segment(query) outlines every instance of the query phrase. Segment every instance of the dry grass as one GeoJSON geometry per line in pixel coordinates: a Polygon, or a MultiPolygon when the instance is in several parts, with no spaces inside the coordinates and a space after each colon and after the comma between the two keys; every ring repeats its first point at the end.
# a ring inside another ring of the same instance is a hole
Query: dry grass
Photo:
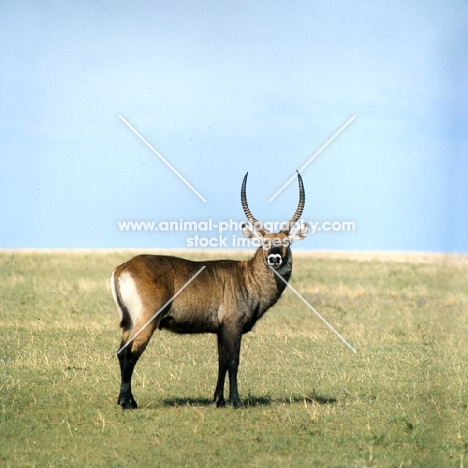
{"type": "MultiPolygon", "coordinates": [[[[296,253],[292,284],[359,352],[353,355],[289,290],[243,340],[239,382],[245,410],[217,409],[210,403],[216,378],[216,348],[213,336],[177,336],[158,332],[136,368],[133,391],[141,409],[123,413],[115,403],[119,384],[118,367],[115,354],[119,341],[117,315],[108,290],[108,278],[112,268],[135,252],[80,251],[76,252],[0,252],[0,439],[2,443],[1,466],[187,466],[460,467],[468,465],[468,316],[468,262],[465,256],[398,254],[296,253]]],[[[184,252],[197,259],[217,257],[217,253],[184,252]]]]}

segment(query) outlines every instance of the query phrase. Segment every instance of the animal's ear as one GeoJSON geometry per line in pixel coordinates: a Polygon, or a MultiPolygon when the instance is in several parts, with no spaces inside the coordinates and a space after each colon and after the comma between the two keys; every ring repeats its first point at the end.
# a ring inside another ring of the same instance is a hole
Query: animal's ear
{"type": "Polygon", "coordinates": [[[244,235],[247,239],[252,240],[261,240],[262,236],[252,224],[248,223],[243,223],[241,227],[244,235]]]}
{"type": "Polygon", "coordinates": [[[301,240],[307,237],[309,230],[309,226],[307,222],[303,222],[299,225],[297,225],[293,227],[293,228],[288,236],[290,243],[292,243],[297,240],[301,240]]]}

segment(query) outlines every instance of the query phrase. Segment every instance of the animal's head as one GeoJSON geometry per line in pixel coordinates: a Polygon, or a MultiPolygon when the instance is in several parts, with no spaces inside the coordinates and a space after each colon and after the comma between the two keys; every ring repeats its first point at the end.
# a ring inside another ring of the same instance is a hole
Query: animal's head
{"type": "Polygon", "coordinates": [[[247,173],[243,180],[241,192],[241,201],[244,212],[247,218],[251,224],[245,222],[242,226],[242,230],[245,237],[250,240],[256,240],[261,246],[263,250],[263,257],[266,264],[273,268],[278,269],[289,261],[291,255],[290,246],[294,241],[303,239],[308,235],[309,225],[305,222],[299,225],[295,225],[302,213],[305,203],[305,193],[301,176],[297,172],[299,188],[299,202],[296,211],[291,219],[282,230],[276,233],[270,233],[252,214],[247,203],[246,193],[247,173]]]}

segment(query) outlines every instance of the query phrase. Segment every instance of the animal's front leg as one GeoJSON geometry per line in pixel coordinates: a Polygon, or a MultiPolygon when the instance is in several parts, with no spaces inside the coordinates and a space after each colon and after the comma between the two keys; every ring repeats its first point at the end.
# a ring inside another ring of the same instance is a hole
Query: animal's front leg
{"type": "Polygon", "coordinates": [[[227,369],[229,376],[229,402],[236,408],[243,406],[238,393],[237,375],[239,363],[240,348],[242,333],[240,327],[236,326],[228,327],[224,326],[220,334],[222,353],[222,359],[220,353],[220,362],[223,361],[223,369],[227,369]]]}
{"type": "Polygon", "coordinates": [[[238,392],[237,376],[239,363],[239,357],[238,354],[236,358],[232,358],[228,369],[229,375],[230,386],[229,399],[230,403],[236,408],[242,407],[243,405],[238,392]]]}
{"type": "Polygon", "coordinates": [[[217,334],[218,352],[218,362],[219,360],[218,378],[217,383],[214,395],[214,400],[217,407],[225,407],[224,390],[224,385],[226,373],[228,369],[221,333],[217,334]]]}

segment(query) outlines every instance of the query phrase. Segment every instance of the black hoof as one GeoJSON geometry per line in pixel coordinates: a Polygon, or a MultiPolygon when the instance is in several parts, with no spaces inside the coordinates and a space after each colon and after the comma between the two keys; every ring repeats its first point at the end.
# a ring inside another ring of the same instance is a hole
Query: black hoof
{"type": "Polygon", "coordinates": [[[137,409],[138,407],[139,406],[135,403],[137,402],[123,402],[119,403],[123,410],[137,409]]]}
{"type": "Polygon", "coordinates": [[[234,400],[229,403],[236,409],[242,408],[244,406],[240,399],[238,400],[234,400]]]}
{"type": "Polygon", "coordinates": [[[216,407],[219,408],[225,407],[225,401],[223,397],[219,398],[215,396],[214,400],[216,404],[216,407]]]}
{"type": "Polygon", "coordinates": [[[123,410],[130,409],[137,409],[138,407],[137,403],[136,402],[132,396],[130,399],[122,398],[119,397],[117,404],[121,406],[123,410]]]}

